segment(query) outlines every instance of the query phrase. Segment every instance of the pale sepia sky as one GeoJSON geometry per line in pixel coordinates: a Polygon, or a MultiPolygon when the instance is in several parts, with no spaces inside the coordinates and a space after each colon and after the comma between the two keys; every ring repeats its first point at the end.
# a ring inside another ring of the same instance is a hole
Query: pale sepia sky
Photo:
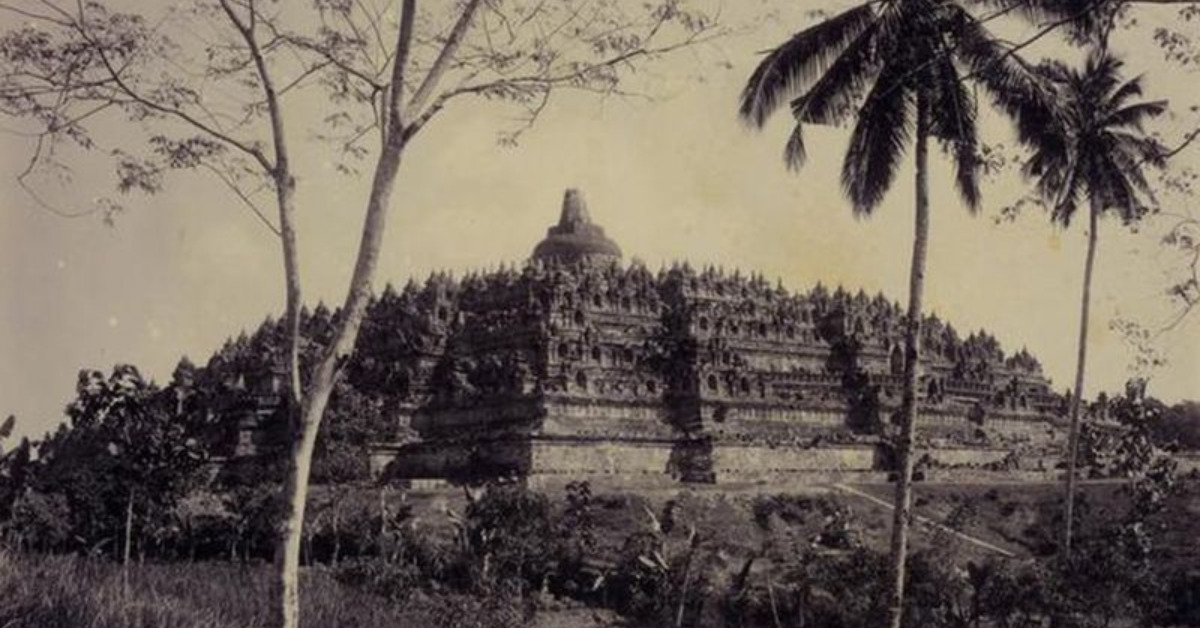
{"type": "MultiPolygon", "coordinates": [[[[676,259],[756,271],[801,291],[820,281],[906,300],[912,228],[912,165],[907,164],[882,207],[868,220],[854,219],[837,182],[847,131],[812,127],[808,134],[810,161],[800,174],[786,171],[780,156],[791,119],[784,110],[762,133],[751,132],[735,117],[738,92],[763,51],[812,21],[799,9],[790,9],[749,34],[732,37],[702,51],[680,53],[643,74],[657,98],[653,101],[558,94],[516,148],[498,146],[496,131],[512,124],[493,102],[451,106],[412,147],[400,172],[377,285],[445,269],[458,272],[523,261],[556,217],[564,187],[581,187],[594,217],[623,248],[655,269],[676,259]]],[[[31,147],[20,137],[0,135],[0,314],[0,416],[15,413],[21,434],[39,435],[60,421],[78,370],[130,362],[164,382],[181,354],[201,363],[229,336],[283,310],[282,272],[276,241],[223,187],[198,175],[174,177],[160,196],[132,203],[111,229],[94,218],[63,220],[38,208],[12,183],[31,147]]],[[[984,327],[996,334],[1007,351],[1029,347],[1060,391],[1069,385],[1073,372],[1085,235],[1082,222],[1063,232],[1036,209],[1009,223],[996,224],[997,210],[1025,192],[1011,173],[988,182],[982,215],[970,217],[953,194],[945,163],[938,157],[932,176],[933,210],[927,280],[927,306],[964,333],[984,327]]],[[[1131,350],[1107,325],[1118,315],[1158,329],[1174,312],[1164,293],[1173,259],[1156,243],[1166,222],[1159,220],[1132,234],[1113,220],[1102,224],[1094,293],[1089,391],[1118,390],[1130,373],[1131,350]]],[[[366,181],[335,175],[318,144],[301,148],[299,192],[303,278],[309,302],[342,300],[360,230],[366,181]]],[[[1140,27],[1120,34],[1113,47],[1127,55],[1130,73],[1147,72],[1148,96],[1169,98],[1182,109],[1200,102],[1200,76],[1165,66],[1150,37],[1153,25],[1175,21],[1171,8],[1136,8],[1140,27]]],[[[1200,397],[1200,317],[1199,311],[1156,341],[1169,363],[1153,375],[1152,393],[1170,400],[1200,397]]],[[[75,187],[56,198],[88,198],[111,193],[81,163],[75,187]]],[[[1185,112],[1155,127],[1173,144],[1197,117],[1185,112]]],[[[982,135],[986,141],[1012,143],[1006,123],[986,115],[982,135]]],[[[804,3],[727,2],[726,15],[804,3]]],[[[289,120],[303,137],[305,115],[321,111],[321,102],[305,102],[289,120]]],[[[1200,165],[1200,144],[1179,157],[1175,165],[1200,165]]],[[[1179,199],[1165,198],[1171,211],[1186,211],[1179,199]]],[[[1009,26],[1013,40],[1033,28],[1009,26]]],[[[1041,53],[1062,49],[1054,43],[1036,49],[1041,53]]]]}

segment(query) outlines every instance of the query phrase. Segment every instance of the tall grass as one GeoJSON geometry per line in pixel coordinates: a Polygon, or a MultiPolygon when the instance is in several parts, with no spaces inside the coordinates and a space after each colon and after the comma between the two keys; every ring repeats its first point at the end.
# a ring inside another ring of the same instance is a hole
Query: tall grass
{"type": "MultiPolygon", "coordinates": [[[[0,551],[0,628],[253,628],[269,626],[269,569],[259,566],[246,567],[217,563],[154,565],[130,565],[127,588],[119,565],[66,556],[24,556],[0,551]]],[[[315,628],[350,626],[366,628],[420,625],[424,622],[422,609],[411,609],[407,613],[377,597],[340,585],[323,571],[309,571],[303,577],[304,625],[315,628]]]]}

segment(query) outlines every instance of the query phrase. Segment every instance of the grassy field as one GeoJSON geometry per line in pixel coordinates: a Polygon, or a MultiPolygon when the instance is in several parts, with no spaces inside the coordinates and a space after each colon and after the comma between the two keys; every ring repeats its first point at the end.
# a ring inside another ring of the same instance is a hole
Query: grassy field
{"type": "MultiPolygon", "coordinates": [[[[264,568],[215,563],[158,565],[135,565],[129,569],[127,589],[120,566],[70,557],[19,557],[0,553],[0,626],[15,628],[105,628],[128,627],[151,628],[199,628],[252,627],[268,625],[268,571],[264,568]]],[[[309,571],[304,575],[303,592],[309,626],[361,626],[365,628],[405,625],[399,612],[371,597],[340,585],[320,572],[309,571]]]]}
{"type": "MultiPolygon", "coordinates": [[[[0,551],[0,628],[257,628],[271,625],[268,603],[270,569],[262,564],[244,566],[221,563],[131,565],[126,579],[119,565],[70,557],[21,557],[0,551]]],[[[302,580],[303,626],[314,628],[468,628],[490,626],[497,613],[513,613],[511,607],[497,610],[470,596],[451,594],[414,597],[401,606],[337,583],[325,569],[305,569],[302,580]]],[[[535,628],[585,628],[620,625],[617,616],[609,610],[585,608],[576,603],[550,600],[526,624],[525,617],[517,617],[515,624],[535,628]]]]}

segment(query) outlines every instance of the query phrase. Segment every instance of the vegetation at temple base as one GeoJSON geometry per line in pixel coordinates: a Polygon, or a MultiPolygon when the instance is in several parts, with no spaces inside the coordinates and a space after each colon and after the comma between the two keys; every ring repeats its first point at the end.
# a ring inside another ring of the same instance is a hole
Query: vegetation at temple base
{"type": "MultiPolygon", "coordinates": [[[[304,625],[402,625],[506,627],[600,625],[728,627],[874,626],[884,617],[888,574],[886,510],[850,495],[706,490],[641,494],[575,485],[538,492],[512,485],[388,496],[381,515],[372,488],[342,505],[344,540],[355,539],[336,553],[327,504],[313,503],[316,532],[307,540],[303,590],[315,604],[304,625]]],[[[1158,506],[1143,510],[1127,498],[1133,484],[1083,484],[1077,544],[1070,558],[1054,552],[1062,502],[1053,485],[987,487],[964,485],[919,486],[914,497],[917,511],[973,536],[985,538],[1016,551],[1015,559],[974,548],[946,530],[915,528],[904,625],[963,628],[968,626],[1103,625],[1200,626],[1192,535],[1200,530],[1187,512],[1200,504],[1200,481],[1180,479],[1158,506]]],[[[120,566],[104,559],[0,551],[0,621],[15,628],[93,626],[269,626],[267,553],[248,561],[147,559],[129,567],[130,588],[122,589],[120,566]]],[[[270,551],[269,535],[260,549],[270,551]]]]}
{"type": "MultiPolygon", "coordinates": [[[[728,627],[874,626],[886,615],[888,511],[875,503],[839,491],[766,492],[766,485],[640,491],[578,482],[537,492],[515,484],[422,491],[360,483],[321,486],[312,496],[303,547],[305,596],[315,604],[304,625],[552,626],[601,625],[728,627]]],[[[1168,416],[1191,406],[1167,406],[1147,396],[1144,383],[1133,381],[1126,391],[1091,403],[1081,464],[1105,484],[1083,484],[1075,551],[1068,556],[1059,551],[1062,499],[1051,485],[918,485],[914,500],[916,512],[946,527],[916,526],[902,621],[911,626],[1039,625],[1102,626],[1132,621],[1145,626],[1200,626],[1194,537],[1200,530],[1192,511],[1200,505],[1200,478],[1181,477],[1165,453],[1168,416]],[[956,531],[1014,553],[1010,559],[955,536],[956,531]]],[[[74,489],[87,476],[128,462],[102,444],[111,433],[93,418],[99,414],[134,438],[158,429],[142,415],[156,407],[169,416],[189,410],[173,384],[160,390],[123,366],[108,377],[86,372],[73,411],[81,419],[46,442],[77,444],[45,448],[17,474],[12,455],[2,458],[3,495],[20,495],[3,524],[7,549],[0,556],[0,624],[17,627],[98,626],[266,626],[277,490],[247,478],[271,477],[262,467],[215,478],[181,478],[160,486],[191,486],[188,494],[166,489],[156,507],[137,510],[133,564],[121,573],[123,501],[113,499],[102,509],[83,498],[86,491],[125,495],[131,479],[120,474],[94,475],[89,485],[74,489]],[[45,483],[78,465],[77,481],[45,483]],[[71,456],[86,449],[95,461],[71,456]]],[[[169,436],[182,446],[195,437],[181,430],[169,436]]],[[[861,489],[887,496],[888,485],[865,485],[861,489]]]]}

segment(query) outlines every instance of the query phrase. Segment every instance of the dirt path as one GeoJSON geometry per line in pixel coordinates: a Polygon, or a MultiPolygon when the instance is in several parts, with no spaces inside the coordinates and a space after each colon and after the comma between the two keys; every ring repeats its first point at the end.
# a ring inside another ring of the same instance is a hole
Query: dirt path
{"type": "MultiPolygon", "coordinates": [[[[1008,557],[1016,557],[1014,553],[1006,549],[997,546],[981,539],[967,535],[928,518],[914,513],[913,520],[949,533],[971,544],[989,551],[1008,557]]],[[[832,484],[835,489],[868,501],[874,504],[885,508],[890,511],[894,509],[893,504],[868,493],[843,484],[832,484]]]]}

